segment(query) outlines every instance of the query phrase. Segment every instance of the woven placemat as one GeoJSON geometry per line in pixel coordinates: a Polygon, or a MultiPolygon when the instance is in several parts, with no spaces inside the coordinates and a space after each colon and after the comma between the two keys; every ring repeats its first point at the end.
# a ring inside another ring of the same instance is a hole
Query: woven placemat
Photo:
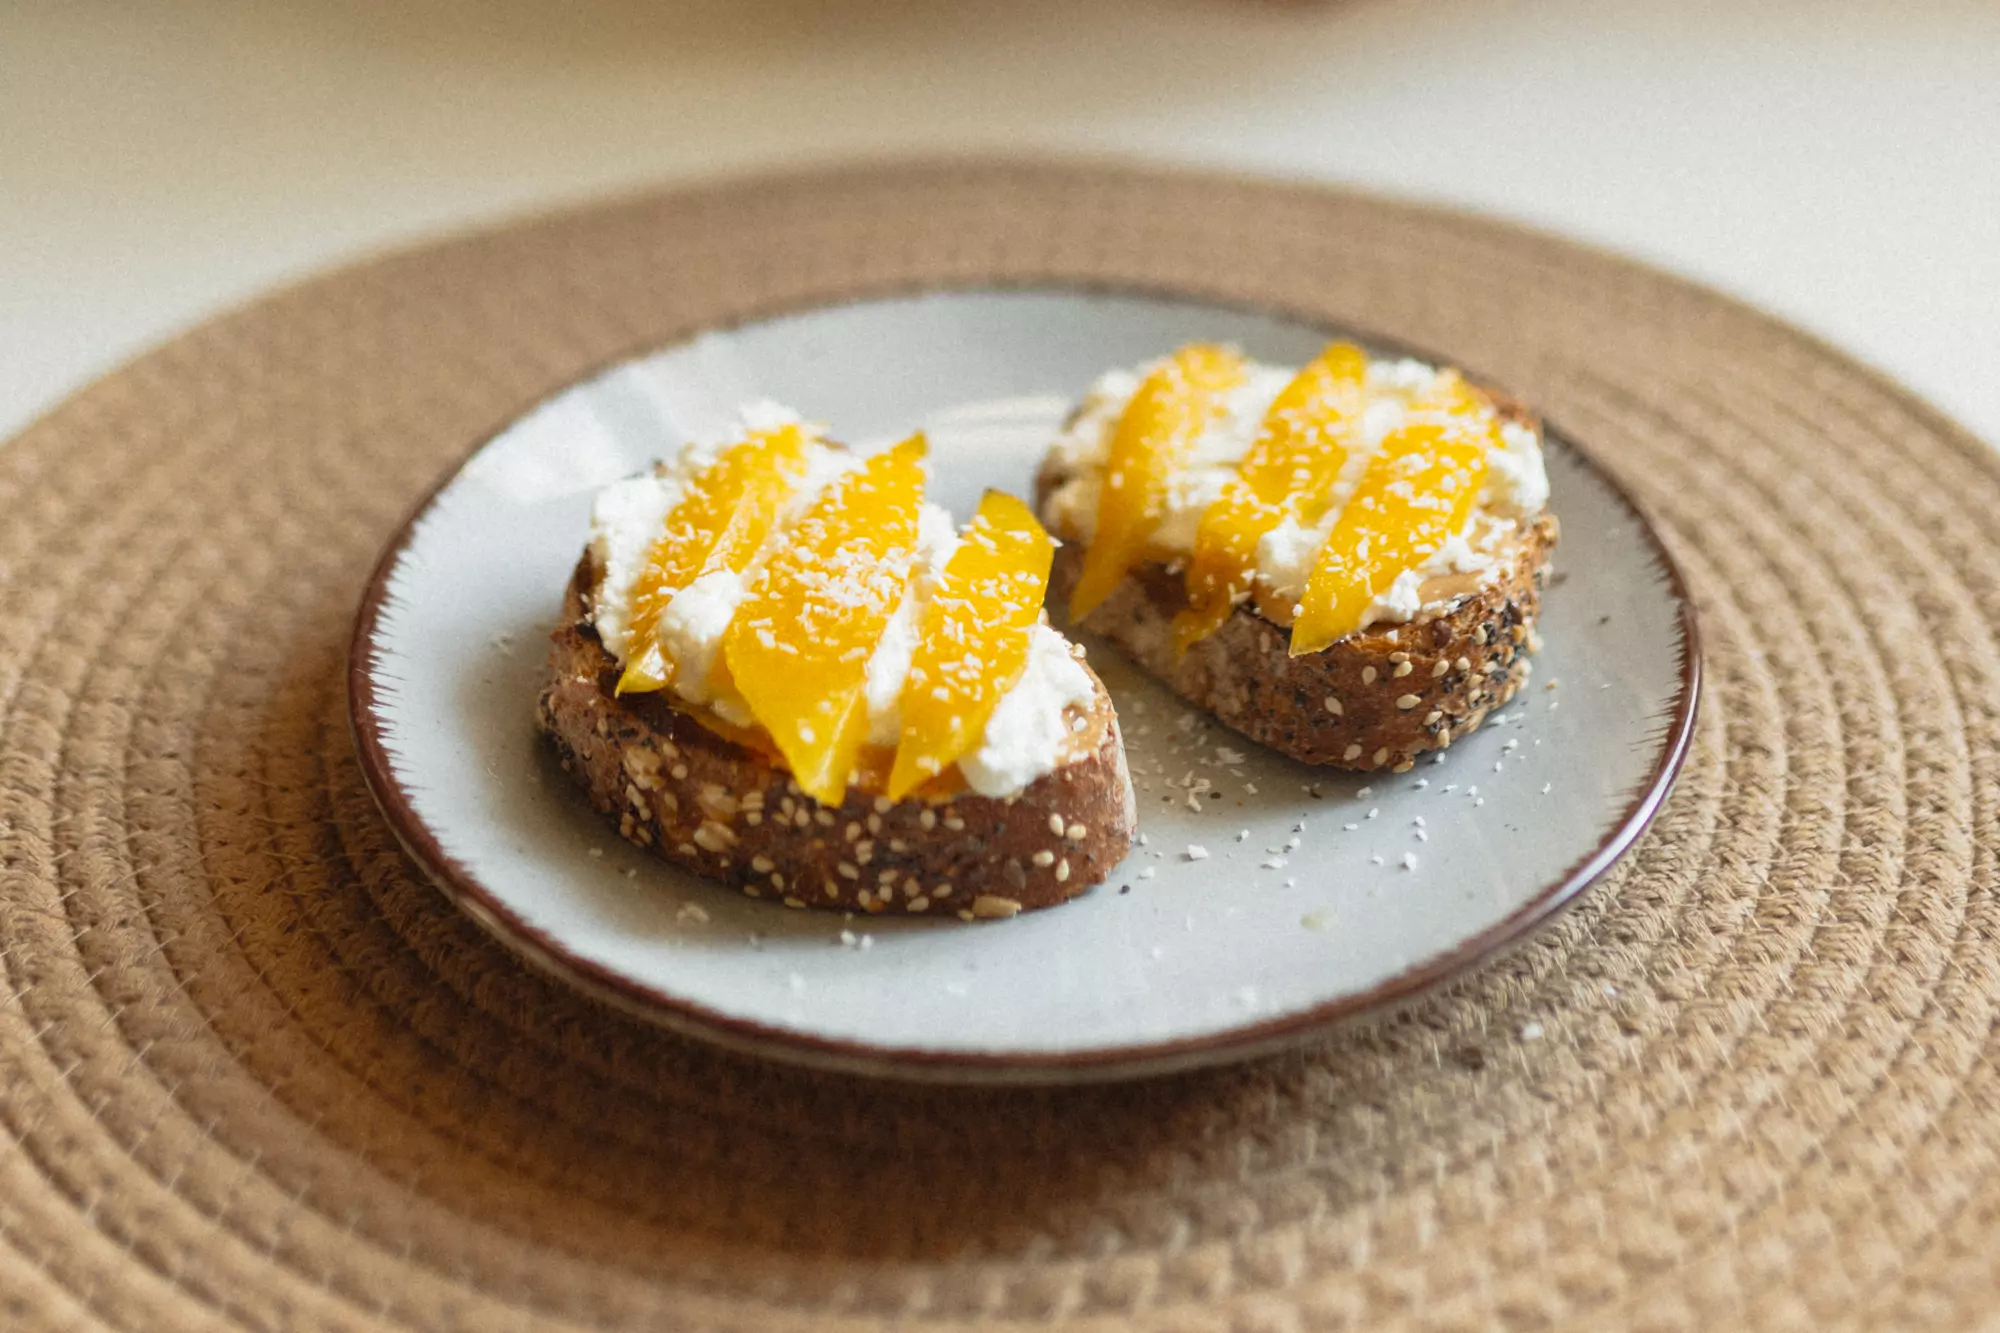
{"type": "Polygon", "coordinates": [[[874,168],[662,194],[382,258],[277,295],[183,336],[71,399],[0,452],[0,1319],[6,1329],[915,1329],[1055,1323],[1111,1329],[1820,1328],[1974,1324],[2000,1304],[2000,1073],[1995,851],[2000,851],[2000,464],[1975,441],[1878,376],[1763,316],[1631,263],[1487,221],[1305,187],[1097,166],[992,164],[874,168]],[[1709,681],[1696,749],[1660,822],[1615,874],[1536,941],[1445,993],[1288,1057],[1142,1085],[1013,1092],[889,1086],[764,1066],[663,1035],[526,970],[451,909],[398,851],[362,787],[344,713],[343,654],[359,590],[382,543],[442,472],[527,405],[604,364],[716,322],[870,293],[985,282],[1121,284],[1270,305],[1436,347],[1533,397],[1651,507],[1690,578],[1701,609],[1709,681]]]}

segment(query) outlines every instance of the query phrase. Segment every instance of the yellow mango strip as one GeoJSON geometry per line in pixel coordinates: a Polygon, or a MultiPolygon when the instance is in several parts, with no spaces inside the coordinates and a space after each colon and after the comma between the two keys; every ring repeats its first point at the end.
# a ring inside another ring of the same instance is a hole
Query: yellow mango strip
{"type": "Polygon", "coordinates": [[[1201,432],[1219,411],[1223,395],[1243,382],[1246,372],[1241,356],[1228,348],[1196,343],[1178,350],[1141,382],[1114,429],[1097,510],[1095,535],[1084,555],[1083,570],[1069,600],[1071,620],[1080,620],[1109,596],[1144,553],[1146,543],[1160,521],[1169,480],[1201,432]]]}
{"type": "Polygon", "coordinates": [[[1203,511],[1186,577],[1188,605],[1173,622],[1177,656],[1218,629],[1252,587],[1259,541],[1287,517],[1314,522],[1318,503],[1339,475],[1347,457],[1350,430],[1365,405],[1368,356],[1350,343],[1334,343],[1302,369],[1274,400],[1247,455],[1219,498],[1203,511]]]}
{"type": "Polygon", "coordinates": [[[1489,412],[1467,393],[1455,376],[1446,375],[1442,386],[1423,395],[1412,405],[1412,419],[1389,434],[1342,511],[1317,558],[1292,631],[1290,656],[1313,653],[1360,628],[1365,609],[1404,571],[1419,565],[1468,519],[1484,481],[1489,443],[1496,426],[1489,412]]]}
{"type": "Polygon", "coordinates": [[[659,691],[672,683],[677,666],[663,652],[656,632],[660,617],[679,592],[702,575],[723,569],[741,573],[767,539],[785,500],[805,466],[806,439],[798,424],[789,424],[773,430],[755,432],[729,448],[693,478],[683,496],[666,517],[663,532],[649,550],[633,596],[633,613],[625,667],[617,686],[617,694],[659,691]]]}
{"type": "Polygon", "coordinates": [[[901,735],[885,793],[895,801],[939,775],[977,745],[997,702],[1019,679],[1027,663],[1031,631],[1042,611],[1053,554],[1053,542],[1025,504],[1010,496],[989,490],[947,564],[922,617],[918,640],[901,696],[901,735]]]}
{"type": "Polygon", "coordinates": [[[728,676],[757,722],[767,730],[802,789],[824,805],[839,806],[868,729],[865,689],[867,663],[905,592],[924,489],[925,439],[919,434],[843,475],[798,518],[733,618],[723,641],[728,676]]]}

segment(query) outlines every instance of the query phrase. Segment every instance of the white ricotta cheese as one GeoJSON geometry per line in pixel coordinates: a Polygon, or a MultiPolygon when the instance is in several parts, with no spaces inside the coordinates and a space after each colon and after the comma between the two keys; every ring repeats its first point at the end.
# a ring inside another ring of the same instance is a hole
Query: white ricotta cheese
{"type": "Polygon", "coordinates": [[[1505,447],[1488,451],[1488,473],[1479,504],[1495,513],[1516,519],[1528,519],[1540,513],[1549,500],[1549,485],[1541,442],[1537,431],[1516,422],[1504,422],[1500,431],[1505,447]]]}
{"type": "Polygon", "coordinates": [[[712,571],[697,578],[671,600],[657,621],[657,633],[663,653],[676,664],[673,688],[679,696],[693,703],[712,703],[714,696],[708,685],[723,636],[747,590],[744,575],[726,569],[712,571]]]}
{"type": "Polygon", "coordinates": [[[1090,674],[1072,655],[1068,641],[1044,623],[1032,629],[1028,657],[1021,679],[996,703],[978,748],[958,762],[967,786],[983,796],[1000,797],[1015,793],[1054,769],[1067,744],[1070,732],[1065,710],[1071,707],[1087,707],[1096,694],[1090,674]]]}
{"type": "Polygon", "coordinates": [[[643,568],[651,544],[668,514],[681,499],[683,488],[679,475],[655,472],[624,479],[599,492],[593,508],[591,548],[602,577],[593,615],[596,628],[608,651],[622,661],[628,646],[631,603],[629,592],[643,568]]]}

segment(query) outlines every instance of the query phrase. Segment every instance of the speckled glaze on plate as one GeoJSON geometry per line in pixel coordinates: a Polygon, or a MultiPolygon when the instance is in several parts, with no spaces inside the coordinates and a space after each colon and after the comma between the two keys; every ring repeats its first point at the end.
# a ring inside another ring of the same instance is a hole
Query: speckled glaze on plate
{"type": "Polygon", "coordinates": [[[532,728],[532,710],[562,589],[586,537],[591,494],[689,437],[722,430],[738,402],[765,396],[789,404],[865,449],[922,424],[932,435],[933,497],[964,519],[986,485],[1026,494],[1039,455],[1067,408],[1101,369],[1151,357],[1193,338],[1233,340],[1264,361],[1299,364],[1336,331],[1200,302],[1111,293],[970,291],[833,306],[713,332],[616,368],[537,407],[478,450],[393,541],[360,609],[351,659],[350,704],[368,781],[399,837],[447,894],[514,950],[622,1007],[703,1038],[819,1066],[944,1081],[1068,1081],[1155,1073],[1263,1052],[1457,974],[1523,936],[1585,888],[1631,845],[1663,800],[1689,741],[1700,680],[1693,612],[1663,546],[1627,497],[1552,424],[1547,459],[1563,537],[1541,623],[1544,646],[1528,689],[1486,727],[1405,775],[1364,778],[1316,771],[1267,752],[1198,715],[1096,644],[1090,658],[1112,691],[1125,729],[1145,840],[1107,882],[1073,903],[1001,923],[853,918],[749,900],[683,874],[625,844],[559,772],[532,728]]]}

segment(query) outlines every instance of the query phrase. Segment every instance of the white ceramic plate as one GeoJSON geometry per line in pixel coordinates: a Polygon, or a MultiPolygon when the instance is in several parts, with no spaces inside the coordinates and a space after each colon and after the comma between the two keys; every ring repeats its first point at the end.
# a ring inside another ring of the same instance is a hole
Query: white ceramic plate
{"type": "Polygon", "coordinates": [[[851,918],[750,900],[687,876],[625,844],[554,765],[530,721],[561,593],[585,539],[592,492],[696,435],[722,431],[739,401],[773,397],[866,448],[924,424],[933,438],[933,495],[963,519],[988,484],[1026,493],[1036,458],[1067,407],[1103,367],[1140,361],[1192,339],[1232,340],[1263,360],[1300,364],[1330,333],[1259,313],[1160,298],[1067,292],[956,292],[819,309],[709,334],[618,368],[547,401],[474,453],[391,545],[359,615],[352,659],[352,712],[368,778],[398,836],[451,897],[521,955],[667,1026],[808,1063],[936,1079],[1072,1080],[1167,1070],[1261,1051],[1464,970],[1544,921],[1624,852],[1662,800],[1690,736],[1699,674],[1691,611],[1661,546],[1622,493],[1551,429],[1552,506],[1564,525],[1531,688],[1482,730],[1407,775],[1361,779],[1298,766],[1200,718],[1100,646],[1090,652],[1124,719],[1145,842],[1105,883],[1073,903],[999,923],[851,918]]]}

